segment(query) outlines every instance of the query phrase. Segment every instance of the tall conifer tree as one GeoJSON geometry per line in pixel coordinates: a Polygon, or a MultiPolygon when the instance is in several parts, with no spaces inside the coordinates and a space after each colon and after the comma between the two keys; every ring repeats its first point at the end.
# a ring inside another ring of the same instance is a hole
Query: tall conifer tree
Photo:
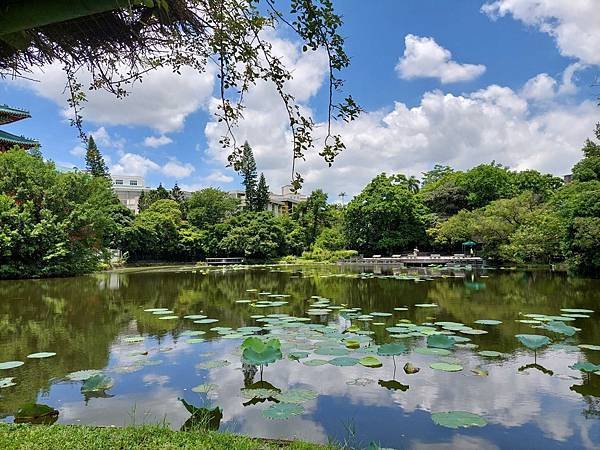
{"type": "Polygon", "coordinates": [[[267,209],[269,201],[269,187],[266,182],[266,180],[263,173],[261,172],[256,192],[255,205],[255,211],[263,211],[267,209]]]}
{"type": "Polygon", "coordinates": [[[91,175],[95,177],[102,177],[109,178],[109,174],[108,169],[102,156],[99,150],[94,141],[93,136],[90,135],[88,139],[87,147],[85,156],[86,168],[91,175]]]}
{"type": "Polygon", "coordinates": [[[257,171],[256,164],[252,149],[246,140],[243,146],[242,161],[241,159],[240,173],[243,179],[242,183],[245,187],[245,208],[249,210],[256,210],[257,171]]]}

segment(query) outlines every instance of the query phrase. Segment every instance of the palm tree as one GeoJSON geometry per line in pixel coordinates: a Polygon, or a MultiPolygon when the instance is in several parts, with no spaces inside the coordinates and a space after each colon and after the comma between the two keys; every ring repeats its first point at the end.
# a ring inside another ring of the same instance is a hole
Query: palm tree
{"type": "Polygon", "coordinates": [[[414,176],[410,176],[407,181],[407,186],[409,190],[413,193],[417,193],[419,191],[420,187],[420,183],[418,179],[414,176]]]}

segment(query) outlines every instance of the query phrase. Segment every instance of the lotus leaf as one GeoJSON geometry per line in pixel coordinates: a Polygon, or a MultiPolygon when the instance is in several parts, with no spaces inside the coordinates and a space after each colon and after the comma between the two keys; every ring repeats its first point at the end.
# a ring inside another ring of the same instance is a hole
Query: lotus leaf
{"type": "Polygon", "coordinates": [[[454,429],[473,427],[482,427],[487,425],[487,421],[482,417],[476,414],[464,411],[451,411],[447,412],[442,412],[432,413],[431,417],[434,423],[441,426],[454,429]]]}
{"type": "Polygon", "coordinates": [[[28,403],[19,408],[19,409],[15,414],[15,423],[32,423],[51,424],[56,421],[59,414],[57,410],[47,405],[32,403],[28,403]]]}
{"type": "Polygon", "coordinates": [[[104,391],[110,389],[114,384],[113,379],[107,376],[101,374],[97,374],[92,376],[85,380],[81,388],[81,392],[91,392],[104,391]]]}
{"type": "Polygon", "coordinates": [[[153,312],[164,311],[168,311],[168,309],[166,308],[151,308],[147,309],[144,309],[145,312],[153,312]]]}
{"type": "Polygon", "coordinates": [[[84,381],[92,377],[93,376],[101,374],[101,370],[82,370],[78,371],[72,372],[66,375],[66,379],[67,378],[72,381],[84,381]]]}
{"type": "Polygon", "coordinates": [[[14,368],[22,366],[25,363],[21,361],[8,361],[0,363],[0,370],[5,370],[14,368]]]}
{"type": "Polygon", "coordinates": [[[434,303],[424,303],[420,304],[416,304],[414,305],[415,307],[428,308],[438,307],[438,305],[434,303]]]}
{"type": "Polygon", "coordinates": [[[562,312],[571,313],[579,313],[590,314],[594,313],[594,310],[586,309],[576,309],[569,308],[565,309],[561,309],[562,312]]]}
{"type": "Polygon", "coordinates": [[[523,345],[532,350],[536,350],[544,346],[548,345],[551,341],[547,336],[539,335],[520,334],[515,336],[523,345]]]}
{"type": "Polygon", "coordinates": [[[27,358],[34,359],[39,359],[51,357],[55,356],[57,354],[54,352],[37,352],[39,353],[34,353],[27,355],[27,358]]]}
{"type": "Polygon", "coordinates": [[[242,359],[249,364],[260,365],[273,363],[282,358],[281,347],[280,341],[276,339],[271,339],[264,341],[255,337],[251,337],[245,339],[241,346],[242,352],[242,359]]]}
{"type": "Polygon", "coordinates": [[[274,397],[277,400],[283,403],[293,403],[297,404],[306,402],[317,398],[318,393],[312,390],[306,389],[299,389],[290,389],[287,391],[275,394],[274,397]]]}
{"type": "Polygon", "coordinates": [[[389,390],[399,390],[403,392],[407,391],[409,388],[408,384],[407,386],[395,380],[379,380],[378,383],[381,386],[389,390]]]}
{"type": "Polygon", "coordinates": [[[562,322],[556,321],[552,321],[543,326],[543,328],[553,332],[569,336],[573,336],[578,330],[574,327],[566,325],[562,322]]]}
{"type": "Polygon", "coordinates": [[[474,329],[468,328],[464,328],[466,329],[462,329],[458,330],[460,333],[472,335],[478,335],[487,334],[488,332],[484,330],[474,329]]]}
{"type": "Polygon", "coordinates": [[[174,315],[169,315],[160,317],[159,316],[159,320],[174,320],[179,318],[178,316],[174,315]]]}
{"type": "Polygon", "coordinates": [[[432,369],[450,372],[455,372],[463,370],[463,366],[459,364],[450,363],[442,362],[435,362],[429,365],[432,369]]]}
{"type": "Polygon", "coordinates": [[[203,338],[191,338],[186,341],[186,343],[190,344],[194,344],[203,342],[207,341],[203,338]]]}
{"type": "Polygon", "coordinates": [[[579,370],[588,373],[597,372],[595,371],[600,371],[600,366],[599,364],[595,364],[588,362],[578,362],[568,367],[574,370],[579,370]]]}
{"type": "Polygon", "coordinates": [[[0,388],[4,388],[14,386],[17,384],[13,382],[14,378],[15,377],[7,377],[5,378],[0,378],[0,388]]]}
{"type": "Polygon", "coordinates": [[[191,389],[193,392],[198,393],[208,393],[217,389],[218,389],[218,385],[216,384],[205,383],[198,385],[191,389]]]}
{"type": "Polygon", "coordinates": [[[174,311],[165,309],[162,309],[152,312],[153,315],[170,315],[174,313],[174,311]]]}
{"type": "Polygon", "coordinates": [[[434,335],[427,336],[427,347],[432,348],[449,349],[455,346],[455,340],[445,335],[439,334],[434,335]]]}
{"type": "Polygon", "coordinates": [[[381,356],[394,356],[406,352],[406,348],[403,344],[397,343],[391,343],[387,344],[383,344],[377,348],[377,353],[381,356]]]}
{"type": "Polygon", "coordinates": [[[378,368],[383,366],[382,362],[377,358],[373,356],[366,356],[362,358],[359,361],[360,364],[366,367],[373,368],[378,368]]]}
{"type": "Polygon", "coordinates": [[[329,364],[331,364],[337,366],[351,366],[355,365],[359,363],[359,360],[355,358],[343,356],[339,357],[337,357],[330,360],[329,359],[329,364]]]}
{"type": "Polygon", "coordinates": [[[380,317],[388,317],[393,315],[391,313],[383,312],[371,312],[370,314],[371,316],[380,317]]]}
{"type": "Polygon", "coordinates": [[[293,416],[301,414],[304,412],[303,406],[299,404],[287,403],[278,403],[262,411],[262,415],[267,418],[273,420],[286,420],[293,416]]]}
{"type": "Polygon", "coordinates": [[[329,361],[321,359],[313,359],[305,361],[302,363],[307,366],[319,366],[327,364],[329,361]]]}

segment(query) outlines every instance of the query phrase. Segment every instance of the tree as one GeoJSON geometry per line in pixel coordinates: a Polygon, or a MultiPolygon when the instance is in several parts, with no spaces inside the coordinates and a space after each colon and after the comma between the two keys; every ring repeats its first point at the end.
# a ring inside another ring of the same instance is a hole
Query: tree
{"type": "Polygon", "coordinates": [[[269,204],[270,198],[269,187],[266,182],[266,180],[262,171],[261,173],[256,191],[255,202],[255,211],[263,211],[267,210],[269,204]]]}
{"type": "Polygon", "coordinates": [[[426,211],[419,198],[408,189],[405,176],[401,175],[388,176],[383,173],[374,178],[346,207],[345,216],[345,230],[346,240],[351,248],[364,252],[370,251],[380,253],[393,253],[411,249],[416,245],[426,244],[425,225],[424,216],[426,211]]]}
{"type": "Polygon", "coordinates": [[[171,198],[181,205],[184,203],[185,199],[183,192],[179,187],[177,183],[178,182],[176,182],[171,190],[170,195],[171,198]]]}
{"type": "Polygon", "coordinates": [[[95,177],[83,172],[57,173],[54,164],[30,155],[18,147],[0,154],[0,278],[18,278],[34,276],[63,276],[89,272],[97,269],[104,260],[106,248],[110,245],[118,228],[115,217],[123,214],[123,207],[114,194],[109,181],[102,177],[95,177]]]}
{"type": "Polygon", "coordinates": [[[467,201],[468,192],[457,183],[457,175],[453,174],[448,175],[435,181],[425,184],[420,194],[423,201],[427,208],[438,216],[443,219],[447,218],[456,214],[463,209],[468,208],[468,199],[467,201]]]}
{"type": "Polygon", "coordinates": [[[245,212],[227,219],[219,233],[223,236],[218,243],[218,249],[221,254],[229,256],[244,256],[248,258],[263,259],[268,259],[281,256],[286,247],[286,241],[284,229],[279,221],[273,214],[266,212],[245,212]]]}
{"type": "Polygon", "coordinates": [[[242,183],[245,187],[245,209],[252,211],[256,211],[257,170],[256,165],[252,149],[246,140],[243,146],[243,151],[239,170],[242,177],[242,183]]]}
{"type": "MultiPolygon", "coordinates": [[[[10,8],[3,8],[0,18],[0,41],[14,44],[3,45],[0,55],[0,72],[28,75],[34,68],[42,68],[52,62],[65,69],[67,80],[68,103],[74,112],[72,122],[83,136],[80,108],[85,101],[87,88],[76,77],[82,73],[89,73],[89,89],[105,89],[119,97],[126,96],[128,85],[140,80],[155,67],[168,67],[178,74],[183,67],[203,73],[211,61],[217,61],[220,98],[215,112],[223,126],[220,143],[231,151],[230,162],[236,166],[241,155],[233,131],[244,110],[243,101],[251,88],[261,81],[273,83],[285,107],[292,140],[291,150],[294,162],[313,146],[314,121],[295,100],[288,82],[293,76],[288,64],[266,38],[276,30],[286,29],[300,39],[303,52],[324,51],[328,62],[327,131],[320,154],[329,164],[345,146],[339,135],[332,134],[333,119],[353,120],[361,110],[351,96],[340,98],[344,81],[338,76],[351,62],[344,50],[344,38],[340,30],[342,19],[335,11],[331,0],[294,0],[285,7],[271,0],[202,2],[193,0],[169,0],[151,1],[133,0],[128,2],[104,1],[94,3],[93,7],[79,2],[54,3],[49,15],[46,3],[11,2],[10,8]]],[[[303,179],[291,166],[294,187],[298,189],[303,179]]]]}
{"type": "Polygon", "coordinates": [[[432,170],[423,173],[423,178],[421,183],[423,188],[424,187],[440,180],[444,178],[455,171],[449,166],[442,165],[436,164],[432,170]]]}
{"type": "Polygon", "coordinates": [[[205,188],[192,194],[192,195],[186,202],[187,216],[190,223],[200,229],[205,229],[223,221],[234,214],[239,208],[239,201],[228,194],[216,188],[205,188]]]}
{"type": "Polygon", "coordinates": [[[110,178],[107,167],[103,158],[99,150],[96,145],[92,135],[91,134],[88,138],[85,158],[86,168],[91,175],[95,177],[99,177],[110,178]]]}
{"type": "Polygon", "coordinates": [[[141,212],[149,208],[155,201],[166,199],[170,199],[171,197],[170,193],[162,186],[161,182],[156,190],[142,191],[138,200],[138,208],[140,212],[141,212]]]}
{"type": "Polygon", "coordinates": [[[323,228],[329,225],[331,217],[329,213],[331,209],[327,203],[327,194],[320,189],[317,189],[308,196],[307,200],[296,207],[293,213],[294,217],[305,231],[306,245],[308,247],[312,246],[323,228]]]}
{"type": "MultiPolygon", "coordinates": [[[[600,180],[600,144],[588,139],[587,139],[583,148],[584,158],[577,163],[573,168],[572,172],[574,181],[585,181],[600,180]]],[[[596,137],[600,142],[600,123],[597,123],[595,131],[596,137]]]]}
{"type": "Polygon", "coordinates": [[[458,176],[456,180],[457,184],[467,192],[467,201],[469,208],[474,209],[482,207],[495,200],[502,198],[511,198],[514,194],[514,189],[512,181],[512,175],[508,168],[494,162],[479,165],[458,176]]]}

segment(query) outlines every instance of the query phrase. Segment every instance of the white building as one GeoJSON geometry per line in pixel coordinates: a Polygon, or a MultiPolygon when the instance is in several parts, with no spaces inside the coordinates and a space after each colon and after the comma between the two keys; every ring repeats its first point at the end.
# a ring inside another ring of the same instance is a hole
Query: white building
{"type": "MultiPolygon", "coordinates": [[[[111,175],[113,188],[122,204],[131,210],[135,213],[139,212],[138,205],[141,192],[153,190],[146,186],[143,177],[137,176],[111,175]]],[[[298,204],[306,200],[306,196],[302,194],[293,194],[291,185],[286,185],[281,188],[281,194],[270,193],[270,201],[266,209],[276,215],[281,215],[291,213],[298,204]]],[[[240,190],[228,191],[229,195],[240,200],[240,206],[245,207],[245,192],[240,190]]],[[[183,191],[183,194],[186,199],[191,196],[192,192],[183,191]]]]}
{"type": "MultiPolygon", "coordinates": [[[[281,187],[281,194],[269,192],[269,202],[266,209],[276,215],[281,215],[291,213],[296,206],[300,203],[306,201],[307,197],[305,195],[298,193],[293,193],[291,184],[281,187]]],[[[229,191],[229,195],[239,200],[242,207],[246,206],[245,197],[245,191],[237,190],[233,191],[229,191]]]]}
{"type": "Polygon", "coordinates": [[[135,176],[115,175],[111,175],[114,190],[122,204],[131,210],[135,213],[139,212],[138,207],[139,198],[142,191],[148,191],[152,189],[145,186],[143,177],[135,176]]]}

